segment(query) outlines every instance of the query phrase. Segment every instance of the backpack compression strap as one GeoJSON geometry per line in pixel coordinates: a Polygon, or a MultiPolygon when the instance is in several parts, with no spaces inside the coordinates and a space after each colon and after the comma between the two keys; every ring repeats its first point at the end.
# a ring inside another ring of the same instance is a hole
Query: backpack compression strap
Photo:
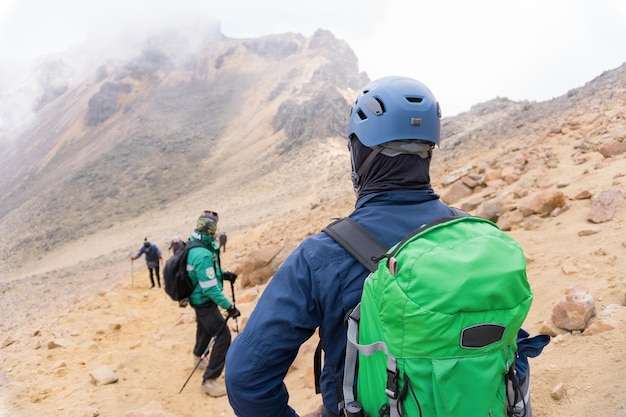
{"type": "Polygon", "coordinates": [[[399,417],[398,406],[398,378],[397,361],[389,352],[385,342],[381,341],[366,345],[362,345],[358,343],[358,330],[360,318],[360,302],[348,316],[347,323],[348,324],[343,387],[343,404],[340,404],[340,408],[351,409],[356,403],[354,396],[354,384],[356,373],[356,367],[358,352],[363,354],[369,356],[378,351],[384,352],[387,357],[387,373],[386,394],[389,399],[389,417],[399,417]]]}

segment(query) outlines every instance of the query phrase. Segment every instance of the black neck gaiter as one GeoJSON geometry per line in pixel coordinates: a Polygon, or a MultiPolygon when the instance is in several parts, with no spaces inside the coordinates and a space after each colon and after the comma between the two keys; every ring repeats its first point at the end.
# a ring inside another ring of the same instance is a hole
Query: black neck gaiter
{"type": "MultiPolygon", "coordinates": [[[[359,185],[357,193],[357,200],[366,195],[377,192],[397,190],[432,190],[429,172],[431,157],[423,158],[414,154],[402,154],[394,157],[378,154],[359,178],[359,185]]],[[[354,163],[353,169],[354,173],[360,168],[372,150],[362,144],[357,138],[351,140],[351,150],[354,163]]]]}

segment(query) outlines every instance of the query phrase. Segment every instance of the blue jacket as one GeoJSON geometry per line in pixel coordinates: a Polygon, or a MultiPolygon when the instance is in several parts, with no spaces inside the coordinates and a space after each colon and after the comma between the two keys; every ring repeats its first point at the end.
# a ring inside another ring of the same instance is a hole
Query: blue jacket
{"type": "MultiPolygon", "coordinates": [[[[337,414],[339,400],[337,393],[341,391],[343,375],[346,338],[345,316],[360,300],[363,284],[369,272],[344,249],[324,232],[306,238],[290,255],[272,278],[259,300],[244,329],[234,340],[226,356],[225,379],[230,404],[238,417],[274,417],[298,416],[288,404],[288,393],[283,381],[302,344],[310,338],[319,326],[324,352],[324,363],[320,382],[324,406],[337,414]]],[[[418,227],[436,218],[451,214],[450,208],[439,200],[439,196],[431,191],[392,191],[366,195],[357,202],[355,210],[350,216],[384,244],[390,247],[418,227]]]]}
{"type": "Polygon", "coordinates": [[[154,243],[150,243],[150,251],[148,251],[146,247],[142,246],[134,257],[134,259],[138,259],[140,257],[144,254],[146,255],[146,262],[149,268],[154,268],[158,266],[161,256],[162,258],[162,253],[154,243]]]}

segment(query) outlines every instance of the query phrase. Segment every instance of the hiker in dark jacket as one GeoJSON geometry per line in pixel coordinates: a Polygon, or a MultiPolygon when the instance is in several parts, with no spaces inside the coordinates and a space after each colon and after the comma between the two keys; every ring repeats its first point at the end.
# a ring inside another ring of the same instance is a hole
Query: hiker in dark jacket
{"type": "Polygon", "coordinates": [[[143,245],[139,250],[135,256],[130,258],[132,262],[140,257],[145,254],[147,266],[149,270],[149,274],[151,283],[151,288],[155,288],[155,280],[154,282],[155,275],[158,285],[158,287],[161,288],[160,277],[160,263],[163,259],[161,252],[155,244],[150,242],[145,238],[143,245]]]}
{"type": "MultiPolygon", "coordinates": [[[[225,380],[230,403],[237,417],[276,417],[298,416],[288,404],[289,397],[284,379],[302,344],[312,336],[318,327],[324,352],[324,362],[320,380],[323,404],[309,416],[338,416],[341,390],[343,383],[346,330],[344,319],[360,300],[364,281],[369,273],[365,267],[325,233],[319,233],[305,239],[276,272],[261,296],[243,331],[235,339],[227,354],[225,380]]],[[[356,196],[356,206],[350,217],[389,248],[418,227],[439,217],[453,214],[452,209],[442,202],[431,186],[429,169],[433,150],[440,140],[440,108],[431,91],[419,81],[403,77],[387,77],[372,82],[361,90],[351,112],[348,133],[348,144],[352,165],[352,178],[356,196]]]]}
{"type": "Polygon", "coordinates": [[[172,240],[168,249],[172,251],[172,255],[176,255],[177,252],[185,248],[185,242],[184,242],[177,236],[173,236],[172,240]]]}
{"type": "Polygon", "coordinates": [[[201,241],[205,246],[193,247],[189,250],[187,257],[187,269],[190,281],[195,287],[189,298],[189,302],[196,312],[196,341],[193,349],[194,359],[196,363],[200,360],[211,339],[215,336],[215,342],[211,350],[203,377],[202,386],[202,391],[209,396],[216,397],[226,395],[226,387],[217,379],[221,376],[224,366],[226,353],[231,343],[231,334],[221,313],[218,306],[227,311],[229,317],[235,318],[239,316],[240,312],[222,292],[223,280],[235,274],[222,270],[219,255],[219,247],[214,238],[217,226],[218,214],[212,211],[205,211],[198,219],[189,242],[201,241]]]}
{"type": "Polygon", "coordinates": [[[224,252],[225,254],[226,250],[227,236],[225,232],[223,232],[218,236],[220,250],[224,252]]]}

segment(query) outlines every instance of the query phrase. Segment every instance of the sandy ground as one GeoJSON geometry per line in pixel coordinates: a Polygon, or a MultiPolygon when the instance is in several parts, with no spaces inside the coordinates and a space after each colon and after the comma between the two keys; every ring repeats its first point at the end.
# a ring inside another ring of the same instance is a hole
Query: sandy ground
{"type": "MultiPolygon", "coordinates": [[[[27,416],[61,416],[76,417],[115,416],[210,417],[233,416],[226,397],[215,399],[200,393],[201,371],[196,371],[183,391],[179,391],[192,370],[192,349],[195,331],[193,310],[180,308],[159,289],[150,289],[145,265],[141,260],[135,263],[132,275],[128,258],[138,247],[145,231],[138,222],[107,231],[108,235],[99,237],[100,244],[116,254],[115,260],[101,258],[88,272],[100,278],[87,280],[87,268],[66,266],[68,272],[63,277],[50,273],[36,284],[24,277],[28,292],[38,295],[35,301],[17,285],[3,289],[3,314],[14,326],[5,326],[0,341],[0,417],[27,416]],[[119,377],[116,383],[97,386],[89,374],[104,365],[119,377]],[[72,283],[85,279],[80,295],[61,307],[53,302],[71,291],[68,282],[72,283]],[[121,241],[127,242],[121,247],[113,249],[121,241]]],[[[535,296],[525,327],[534,335],[568,289],[577,286],[585,286],[596,300],[597,318],[607,324],[604,330],[593,334],[570,333],[554,338],[540,357],[531,359],[533,413],[535,417],[626,417],[626,315],[624,306],[626,290],[626,239],[624,232],[626,209],[619,210],[611,221],[593,226],[586,219],[590,206],[590,200],[577,200],[572,197],[585,189],[593,194],[611,188],[624,189],[626,166],[624,157],[605,160],[597,156],[582,169],[571,170],[571,146],[558,147],[556,142],[552,150],[563,163],[549,172],[552,184],[568,180],[563,190],[568,197],[568,208],[557,216],[544,219],[535,230],[515,230],[509,233],[520,242],[528,257],[528,274],[535,296]],[[592,234],[579,233],[593,228],[592,234]]],[[[267,244],[278,244],[289,248],[307,235],[320,230],[334,217],[348,214],[352,205],[347,176],[342,166],[340,176],[308,177],[312,183],[341,182],[334,205],[328,204],[334,189],[312,189],[285,204],[280,216],[272,215],[269,208],[249,220],[249,210],[235,199],[236,192],[223,196],[232,202],[231,219],[224,222],[230,233],[227,253],[223,254],[224,268],[236,270],[251,250],[267,244]]],[[[312,357],[316,340],[310,340],[302,349],[286,380],[291,396],[290,403],[301,415],[311,411],[321,402],[312,386],[312,357]]],[[[243,314],[237,325],[243,326],[264,286],[242,290],[237,284],[235,291],[237,305],[243,314]]],[[[182,235],[192,219],[187,218],[174,225],[156,221],[150,236],[161,236],[161,249],[175,228],[182,235]]],[[[531,173],[539,179],[547,174],[544,167],[531,173]]],[[[74,250],[71,255],[79,261],[82,255],[74,250]]],[[[189,209],[194,213],[204,208],[200,205],[189,209]]],[[[172,214],[173,209],[162,214],[161,220],[172,214]]],[[[56,266],[62,269],[61,255],[56,266]]],[[[232,322],[232,337],[237,334],[232,322]]]]}

